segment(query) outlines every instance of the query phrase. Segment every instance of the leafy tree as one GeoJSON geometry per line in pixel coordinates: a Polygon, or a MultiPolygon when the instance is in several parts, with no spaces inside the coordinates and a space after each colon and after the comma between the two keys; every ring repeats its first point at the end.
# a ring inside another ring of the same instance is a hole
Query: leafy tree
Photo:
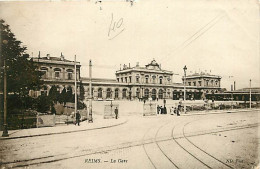
{"type": "Polygon", "coordinates": [[[52,104],[51,108],[51,112],[52,114],[56,114],[56,110],[52,104]]]}
{"type": "Polygon", "coordinates": [[[84,96],[85,94],[85,90],[82,82],[80,82],[80,93],[79,98],[82,102],[85,98],[84,96]]]}
{"type": "MultiPolygon", "coordinates": [[[[27,47],[22,46],[22,42],[16,39],[15,35],[12,32],[8,24],[6,24],[4,20],[0,20],[0,65],[1,69],[0,76],[0,90],[3,91],[3,81],[4,75],[3,71],[4,61],[5,60],[7,79],[7,92],[13,94],[12,98],[17,97],[15,100],[18,102],[25,102],[25,100],[28,96],[30,90],[36,90],[40,89],[43,82],[41,79],[43,73],[37,70],[37,66],[33,62],[33,61],[29,59],[29,55],[25,53],[27,47]]],[[[11,108],[15,108],[21,105],[21,103],[14,104],[11,108]]]]}
{"type": "Polygon", "coordinates": [[[47,113],[50,109],[51,102],[50,101],[48,97],[43,95],[44,96],[39,96],[36,100],[36,110],[39,112],[43,113],[47,113]]]}
{"type": "Polygon", "coordinates": [[[50,90],[49,93],[49,95],[48,95],[51,102],[53,103],[57,103],[60,93],[59,94],[58,87],[55,85],[53,85],[50,90]]]}
{"type": "Polygon", "coordinates": [[[60,102],[61,104],[62,102],[65,107],[67,100],[67,98],[66,100],[67,92],[65,87],[64,87],[60,95],[59,103],[60,102]]]}
{"type": "Polygon", "coordinates": [[[66,96],[66,102],[73,102],[74,100],[74,96],[73,98],[74,95],[72,93],[72,87],[70,86],[68,86],[66,96]]]}

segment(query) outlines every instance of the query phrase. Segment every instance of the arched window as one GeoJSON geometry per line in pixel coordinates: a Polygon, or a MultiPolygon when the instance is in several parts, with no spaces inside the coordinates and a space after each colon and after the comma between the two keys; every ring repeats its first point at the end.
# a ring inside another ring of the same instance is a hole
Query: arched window
{"type": "Polygon", "coordinates": [[[126,95],[127,89],[123,89],[122,97],[125,98],[126,98],[126,95]]]}
{"type": "Polygon", "coordinates": [[[156,75],[152,76],[153,83],[156,83],[156,76],[154,76],[156,75]]]}
{"type": "Polygon", "coordinates": [[[112,92],[110,88],[108,88],[106,92],[106,98],[112,98],[112,92]]]}
{"type": "Polygon", "coordinates": [[[159,91],[159,99],[163,99],[163,90],[161,88],[159,91]]]}
{"type": "Polygon", "coordinates": [[[115,98],[118,98],[119,94],[119,89],[115,89],[115,98]]]}
{"type": "Polygon", "coordinates": [[[144,92],[144,97],[147,98],[149,97],[149,89],[145,89],[144,92]]]}
{"type": "Polygon", "coordinates": [[[139,83],[139,78],[141,77],[137,76],[136,77],[136,83],[139,83]]]}
{"type": "Polygon", "coordinates": [[[102,98],[102,88],[99,88],[98,91],[98,98],[102,98]]]}
{"type": "Polygon", "coordinates": [[[149,75],[146,75],[145,78],[145,83],[149,83],[149,75]]]}

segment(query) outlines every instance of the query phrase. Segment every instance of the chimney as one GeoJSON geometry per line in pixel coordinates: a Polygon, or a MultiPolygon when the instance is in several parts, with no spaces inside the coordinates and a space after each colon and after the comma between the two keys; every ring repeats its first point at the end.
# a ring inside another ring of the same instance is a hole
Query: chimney
{"type": "Polygon", "coordinates": [[[64,57],[61,51],[61,56],[60,56],[62,61],[64,61],[64,57]]]}
{"type": "Polygon", "coordinates": [[[50,59],[50,54],[47,54],[47,59],[50,59]]]}

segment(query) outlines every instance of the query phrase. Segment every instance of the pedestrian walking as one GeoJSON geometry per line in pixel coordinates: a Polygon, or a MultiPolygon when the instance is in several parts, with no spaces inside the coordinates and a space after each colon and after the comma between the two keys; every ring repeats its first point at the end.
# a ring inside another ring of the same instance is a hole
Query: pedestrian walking
{"type": "Polygon", "coordinates": [[[115,118],[118,119],[118,108],[116,107],[114,111],[115,113],[115,118]]]}
{"type": "Polygon", "coordinates": [[[79,127],[80,124],[80,120],[81,116],[79,112],[80,111],[77,111],[76,116],[76,121],[75,126],[77,123],[79,127]]]}
{"type": "Polygon", "coordinates": [[[177,111],[177,116],[180,116],[181,107],[182,107],[179,103],[177,111]]]}

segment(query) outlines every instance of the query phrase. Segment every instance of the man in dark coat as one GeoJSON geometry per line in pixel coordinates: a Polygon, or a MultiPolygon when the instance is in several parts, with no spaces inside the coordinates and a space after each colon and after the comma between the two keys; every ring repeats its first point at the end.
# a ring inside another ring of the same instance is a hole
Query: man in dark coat
{"type": "Polygon", "coordinates": [[[182,107],[181,104],[179,104],[177,110],[177,116],[180,116],[180,112],[182,107]]]}
{"type": "Polygon", "coordinates": [[[74,125],[78,124],[79,127],[80,124],[80,120],[81,116],[79,112],[80,111],[77,111],[76,116],[76,124],[74,125]]]}
{"type": "Polygon", "coordinates": [[[115,111],[115,118],[118,119],[118,108],[116,106],[115,111]]]}

